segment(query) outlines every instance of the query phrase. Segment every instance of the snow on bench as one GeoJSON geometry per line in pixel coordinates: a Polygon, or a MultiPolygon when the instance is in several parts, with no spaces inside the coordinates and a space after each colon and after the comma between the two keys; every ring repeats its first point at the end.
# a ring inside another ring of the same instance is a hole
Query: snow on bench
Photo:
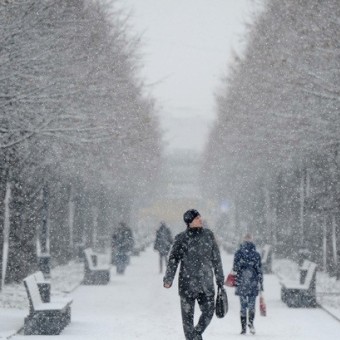
{"type": "Polygon", "coordinates": [[[39,289],[38,282],[41,277],[40,273],[35,273],[23,279],[29,301],[30,309],[29,315],[24,319],[24,335],[57,335],[71,322],[71,307],[72,299],[66,299],[49,302],[44,302],[39,289]]]}
{"type": "Polygon", "coordinates": [[[110,280],[110,264],[100,265],[98,263],[98,255],[94,253],[91,248],[84,249],[84,277],[83,284],[88,285],[101,285],[108,284],[110,280]]]}
{"type": "Polygon", "coordinates": [[[281,300],[286,303],[288,307],[313,307],[313,308],[317,306],[316,299],[316,278],[317,264],[308,260],[304,260],[303,264],[300,268],[300,277],[299,281],[285,280],[280,280],[281,288],[281,300]]]}
{"type": "Polygon", "coordinates": [[[37,283],[40,294],[42,301],[46,303],[49,302],[50,302],[51,286],[50,282],[46,280],[42,272],[40,271],[38,271],[31,275],[33,275],[37,283]]]}

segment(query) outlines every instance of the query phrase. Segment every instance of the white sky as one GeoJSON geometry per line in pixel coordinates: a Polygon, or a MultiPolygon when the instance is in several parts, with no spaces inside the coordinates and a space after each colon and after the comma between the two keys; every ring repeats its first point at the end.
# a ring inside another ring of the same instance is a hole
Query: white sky
{"type": "Polygon", "coordinates": [[[165,133],[165,138],[169,150],[180,148],[188,148],[201,151],[206,140],[209,129],[215,116],[214,107],[214,92],[220,82],[220,78],[226,74],[232,50],[241,51],[244,45],[245,22],[248,21],[254,8],[254,0],[117,0],[118,5],[131,12],[130,24],[134,33],[143,34],[143,43],[142,50],[144,67],[143,76],[149,84],[157,83],[149,89],[156,99],[160,108],[161,124],[165,133]]]}

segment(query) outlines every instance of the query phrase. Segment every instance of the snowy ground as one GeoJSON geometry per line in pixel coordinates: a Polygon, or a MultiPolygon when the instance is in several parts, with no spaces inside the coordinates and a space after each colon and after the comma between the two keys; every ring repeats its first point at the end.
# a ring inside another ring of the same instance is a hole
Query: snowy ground
{"type": "MultiPolygon", "coordinates": [[[[124,276],[116,276],[113,266],[110,284],[106,286],[80,286],[71,292],[74,301],[72,307],[72,322],[64,330],[58,338],[74,340],[82,339],[153,340],[177,340],[184,339],[181,323],[177,285],[168,290],[162,287],[162,274],[158,274],[158,257],[150,247],[138,257],[132,257],[130,266],[124,276]]],[[[270,339],[319,340],[323,339],[334,340],[339,338],[340,330],[340,323],[321,309],[290,309],[280,301],[280,288],[277,277],[273,275],[265,275],[265,296],[267,304],[268,317],[260,317],[258,313],[254,322],[258,333],[253,338],[270,339]]],[[[12,286],[0,294],[0,331],[0,338],[10,334],[11,330],[20,328],[23,323],[23,318],[27,313],[27,304],[22,286],[12,286]],[[16,308],[5,308],[4,305],[11,306],[16,308]]],[[[204,339],[225,340],[240,339],[239,304],[232,288],[228,288],[229,304],[229,312],[224,319],[214,318],[204,335],[204,339]]],[[[64,291],[71,290],[82,277],[82,264],[74,263],[52,272],[52,291],[57,291],[59,295],[64,291]]],[[[275,269],[295,274],[291,263],[282,261],[275,264],[275,269]]],[[[228,273],[231,267],[232,256],[222,253],[225,273],[228,273]]],[[[338,283],[326,279],[328,289],[338,289],[338,283]]],[[[50,336],[30,336],[30,339],[50,339],[50,336]]],[[[27,338],[19,334],[10,338],[17,340],[27,338]]]]}

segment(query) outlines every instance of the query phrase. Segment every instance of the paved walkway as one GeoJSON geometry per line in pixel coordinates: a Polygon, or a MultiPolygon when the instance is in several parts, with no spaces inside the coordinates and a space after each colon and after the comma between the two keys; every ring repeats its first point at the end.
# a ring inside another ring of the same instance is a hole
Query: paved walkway
{"type": "MultiPolygon", "coordinates": [[[[76,340],[81,339],[152,340],[177,340],[184,339],[181,323],[177,285],[168,290],[162,288],[162,274],[158,273],[158,256],[149,248],[138,257],[133,257],[125,275],[117,277],[113,267],[111,282],[106,286],[81,286],[72,293],[74,301],[72,308],[72,322],[57,339],[69,339],[76,340]]],[[[290,309],[280,301],[280,287],[276,275],[265,275],[265,295],[268,312],[268,317],[261,317],[257,314],[255,324],[258,333],[253,338],[287,340],[332,340],[338,339],[340,332],[340,323],[320,309],[290,309]]],[[[212,322],[204,335],[205,340],[228,340],[240,339],[239,302],[232,288],[228,288],[230,310],[224,319],[213,318],[212,322]]],[[[232,257],[223,253],[223,262],[226,274],[230,269],[232,257]]],[[[51,339],[47,336],[30,336],[30,339],[51,339]]],[[[18,334],[11,338],[17,340],[28,338],[18,334]]]]}

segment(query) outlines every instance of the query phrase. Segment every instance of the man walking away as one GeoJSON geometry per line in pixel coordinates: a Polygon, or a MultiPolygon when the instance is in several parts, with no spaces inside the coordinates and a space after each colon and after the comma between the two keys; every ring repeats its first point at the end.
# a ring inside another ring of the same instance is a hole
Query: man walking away
{"type": "Polygon", "coordinates": [[[114,235],[113,240],[114,244],[112,245],[115,252],[115,256],[114,256],[117,274],[124,274],[126,268],[129,262],[130,254],[134,246],[134,239],[133,234],[131,228],[128,227],[125,222],[120,222],[118,227],[114,235]]]}
{"type": "Polygon", "coordinates": [[[203,340],[202,335],[209,324],[214,314],[214,297],[215,293],[214,280],[214,273],[217,286],[222,287],[224,282],[224,277],[219,249],[212,231],[203,227],[202,219],[198,211],[194,209],[190,209],[184,213],[183,218],[187,226],[186,230],[176,236],[170,254],[166,272],[163,281],[164,288],[171,288],[177,268],[180,262],[179,280],[178,284],[181,306],[182,320],[184,332],[186,340],[203,340]],[[194,309],[196,300],[197,300],[201,313],[198,323],[194,327],[194,309]]]}
{"type": "Polygon", "coordinates": [[[159,228],[156,233],[156,237],[154,245],[154,249],[159,252],[159,263],[160,273],[164,272],[163,271],[163,261],[167,266],[167,257],[171,247],[173,241],[170,229],[166,226],[165,222],[162,221],[159,228]]]}

